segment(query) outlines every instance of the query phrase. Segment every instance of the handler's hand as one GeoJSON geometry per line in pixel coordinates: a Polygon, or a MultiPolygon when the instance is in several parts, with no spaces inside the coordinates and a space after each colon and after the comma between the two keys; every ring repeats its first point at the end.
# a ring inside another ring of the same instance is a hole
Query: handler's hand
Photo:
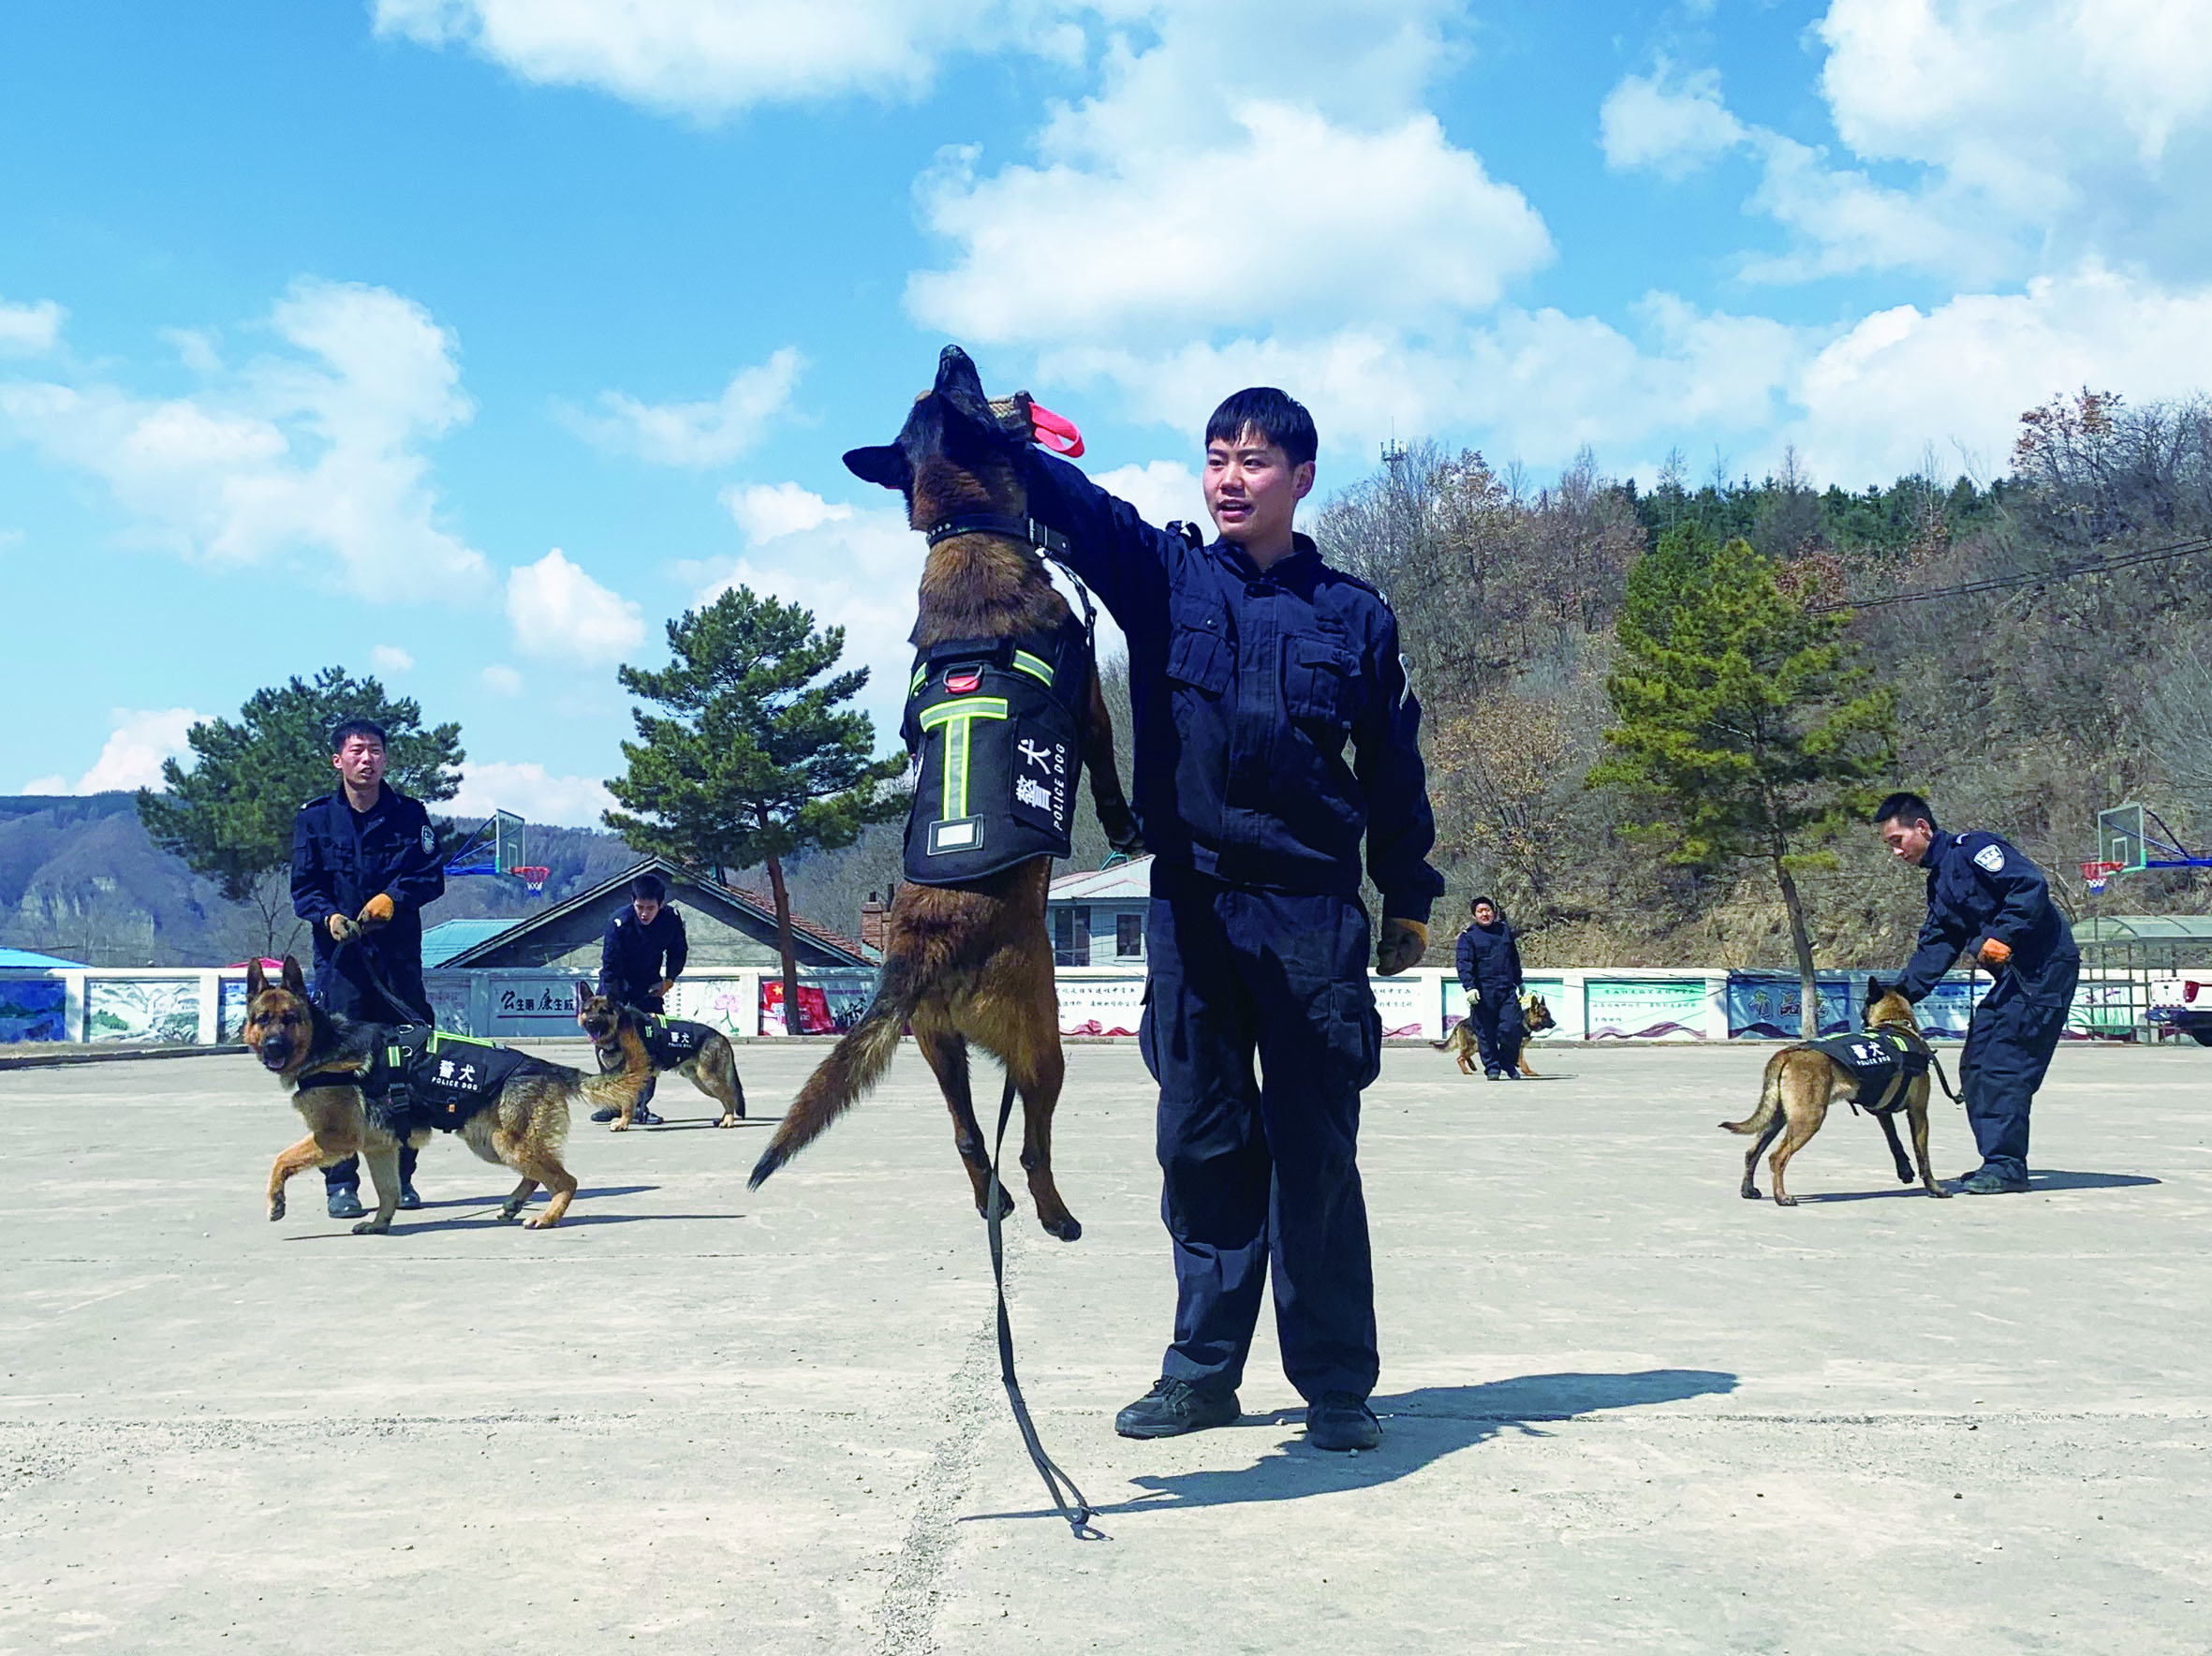
{"type": "Polygon", "coordinates": [[[653,996],[664,998],[672,992],[676,982],[671,978],[664,978],[656,983],[651,992],[653,996]]]}
{"type": "Polygon", "coordinates": [[[341,913],[334,913],[328,918],[326,924],[331,937],[337,942],[344,942],[359,935],[361,928],[354,920],[341,913]]]}
{"type": "Polygon", "coordinates": [[[379,893],[364,904],[357,918],[363,930],[374,930],[390,924],[395,916],[395,905],[389,894],[379,893]]]}
{"type": "Polygon", "coordinates": [[[1427,945],[1427,929],[1424,924],[1399,918],[1385,918],[1377,943],[1377,971],[1383,976],[1396,975],[1418,964],[1425,953],[1427,945]]]}
{"type": "Polygon", "coordinates": [[[1977,958],[1984,968],[1994,971],[2009,963],[2013,955],[2010,946],[1994,937],[1983,940],[1977,958]]]}

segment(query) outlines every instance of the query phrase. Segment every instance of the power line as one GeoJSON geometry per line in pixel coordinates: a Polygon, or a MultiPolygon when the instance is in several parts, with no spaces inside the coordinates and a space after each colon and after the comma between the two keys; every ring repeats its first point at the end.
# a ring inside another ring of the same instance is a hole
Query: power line
{"type": "Polygon", "coordinates": [[[1917,602],[2053,584],[2092,574],[2106,573],[2197,555],[2212,550],[2212,537],[2199,537],[2188,541],[2114,555],[2101,554],[2055,565],[2043,571],[1983,579],[1934,589],[1836,601],[1808,606],[1808,613],[1821,614],[1917,602]]]}

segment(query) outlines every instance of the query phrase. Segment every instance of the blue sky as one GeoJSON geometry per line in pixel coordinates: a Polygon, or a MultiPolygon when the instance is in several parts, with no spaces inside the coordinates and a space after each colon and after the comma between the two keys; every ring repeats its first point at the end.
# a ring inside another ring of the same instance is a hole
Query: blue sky
{"type": "Polygon", "coordinates": [[[76,791],[149,781],[193,717],[231,712],[258,685],[341,662],[464,724],[467,806],[590,822],[628,724],[612,665],[655,657],[663,620],[736,579],[809,603],[877,673],[869,700],[888,738],[921,550],[891,500],[843,473],[842,449],[888,437],[947,337],[967,345],[995,389],[1026,386],[1085,429],[1092,468],[1158,516],[1195,515],[1194,433],[1221,393],[1263,379],[1308,401],[1324,434],[1321,494],[1367,471],[1381,437],[1432,436],[1545,476],[1587,443],[1606,471],[1649,479],[1667,451],[1756,475],[1793,445],[1814,478],[1857,487],[1921,465],[1999,471],[2019,410],[2085,382],[2148,401],[2212,385],[2212,40],[2181,1],[1835,0],[1829,5],[1641,5],[1010,0],[927,7],[891,0],[635,0],[600,7],[537,0],[232,1],[196,7],[82,1],[0,14],[0,569],[11,603],[0,687],[17,711],[0,756],[0,790],[76,791]]]}

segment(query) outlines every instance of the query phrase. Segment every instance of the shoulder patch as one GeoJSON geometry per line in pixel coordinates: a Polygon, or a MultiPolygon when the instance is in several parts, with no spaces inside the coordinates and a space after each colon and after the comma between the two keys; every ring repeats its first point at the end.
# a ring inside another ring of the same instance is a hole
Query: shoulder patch
{"type": "Polygon", "coordinates": [[[1984,847],[1973,854],[1972,861],[1985,871],[1994,874],[2001,871],[2006,864],[2002,848],[1995,842],[1984,847]]]}
{"type": "Polygon", "coordinates": [[[426,822],[420,829],[420,836],[422,849],[426,854],[435,851],[436,841],[435,833],[426,822]]]}

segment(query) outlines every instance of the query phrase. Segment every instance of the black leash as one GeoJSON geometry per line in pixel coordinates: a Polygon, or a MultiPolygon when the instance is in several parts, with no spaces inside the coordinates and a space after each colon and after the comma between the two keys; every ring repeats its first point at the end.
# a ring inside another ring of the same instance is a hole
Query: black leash
{"type": "Polygon", "coordinates": [[[985,1210],[989,1244],[996,1293],[996,1330],[1002,1379],[1017,1424],[1029,1455],[1059,1515],[1069,1524],[1074,1537],[1083,1540],[1107,1539],[1091,1522],[1096,1512],[1069,1475],[1044,1451],[1016,1378],[1012,1336],[1004,1285],[1004,1250],[1000,1214],[1002,1186],[998,1167],[1005,1131],[1010,1117],[1016,1088],[1010,1072],[1005,1085],[995,1140],[985,1210]]]}
{"type": "MultiPolygon", "coordinates": [[[[380,969],[375,953],[364,946],[360,951],[364,974],[391,1010],[406,1014],[404,1022],[435,1025],[435,1013],[427,1007],[412,1006],[393,989],[380,969]]],[[[337,942],[335,953],[353,945],[361,944],[368,935],[366,929],[358,929],[337,942]]]]}

